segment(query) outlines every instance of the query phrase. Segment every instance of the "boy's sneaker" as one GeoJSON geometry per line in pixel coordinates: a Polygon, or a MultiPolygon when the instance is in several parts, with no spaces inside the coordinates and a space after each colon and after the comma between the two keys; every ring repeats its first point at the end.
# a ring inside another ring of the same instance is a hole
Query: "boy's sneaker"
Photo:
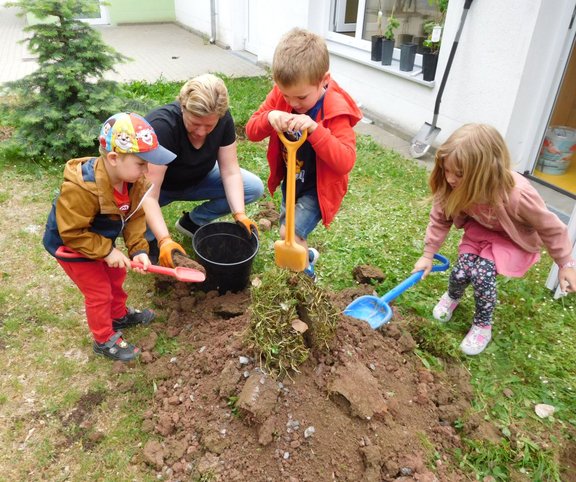
{"type": "Polygon", "coordinates": [[[309,259],[309,263],[313,266],[315,265],[319,258],[319,252],[314,248],[308,248],[309,259]]]}
{"type": "Polygon", "coordinates": [[[472,326],[468,333],[460,345],[461,350],[468,355],[477,355],[484,351],[491,340],[492,333],[492,329],[491,325],[487,326],[472,325],[472,326]]]}
{"type": "Polygon", "coordinates": [[[446,322],[450,320],[453,312],[459,304],[459,300],[452,300],[446,291],[442,296],[437,304],[433,310],[433,315],[435,319],[442,322],[446,322]]]}
{"type": "Polygon", "coordinates": [[[312,248],[308,248],[309,262],[309,263],[306,269],[305,267],[304,273],[311,278],[314,282],[316,281],[316,277],[314,267],[316,263],[319,258],[319,253],[316,249],[312,248]]]}
{"type": "Polygon", "coordinates": [[[99,343],[94,340],[93,347],[94,353],[119,361],[129,361],[137,358],[140,354],[140,349],[122,339],[122,332],[116,332],[106,343],[99,343]]]}
{"type": "Polygon", "coordinates": [[[126,315],[122,318],[114,319],[112,324],[115,331],[141,324],[148,324],[155,318],[155,314],[152,310],[146,309],[142,311],[134,309],[129,307],[126,315]]]}
{"type": "Polygon", "coordinates": [[[182,233],[188,236],[193,237],[195,232],[201,227],[190,219],[189,212],[183,212],[183,214],[175,224],[176,229],[182,233]]]}

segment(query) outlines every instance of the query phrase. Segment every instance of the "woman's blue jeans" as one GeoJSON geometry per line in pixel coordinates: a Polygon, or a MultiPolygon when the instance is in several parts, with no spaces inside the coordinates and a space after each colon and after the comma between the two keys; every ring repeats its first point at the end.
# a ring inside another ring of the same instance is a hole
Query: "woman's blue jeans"
{"type": "MultiPolygon", "coordinates": [[[[192,185],[188,188],[178,191],[171,191],[161,190],[158,204],[162,207],[176,201],[198,201],[205,200],[207,201],[195,207],[190,213],[190,219],[198,225],[203,225],[223,216],[231,212],[226,196],[218,165],[216,164],[206,177],[196,184],[192,185]]],[[[244,192],[244,201],[246,205],[256,201],[263,195],[264,187],[262,180],[254,174],[244,169],[240,169],[243,182],[244,192]]],[[[148,228],[145,239],[152,240],[153,236],[148,228]]]]}

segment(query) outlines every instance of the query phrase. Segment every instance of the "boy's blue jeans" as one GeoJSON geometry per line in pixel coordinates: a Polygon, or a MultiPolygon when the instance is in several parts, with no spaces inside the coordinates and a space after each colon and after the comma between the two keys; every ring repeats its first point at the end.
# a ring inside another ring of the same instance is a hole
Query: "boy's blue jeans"
{"type": "MultiPolygon", "coordinates": [[[[200,205],[195,207],[190,213],[191,220],[198,225],[203,225],[210,222],[231,212],[226,196],[218,165],[216,164],[204,179],[186,189],[178,191],[171,191],[161,190],[158,204],[162,207],[176,201],[196,201],[207,200],[200,205]]],[[[264,187],[262,180],[254,174],[244,169],[240,169],[242,177],[244,190],[244,201],[246,205],[257,200],[263,195],[264,187]]],[[[152,240],[153,236],[149,228],[146,233],[146,239],[152,240]]]]}
{"type": "MultiPolygon", "coordinates": [[[[302,195],[296,200],[295,207],[295,234],[306,241],[308,236],[322,219],[318,198],[316,193],[308,193],[303,195],[302,195]]],[[[283,192],[283,197],[280,216],[280,226],[284,225],[286,214],[285,195],[283,192]]]]}

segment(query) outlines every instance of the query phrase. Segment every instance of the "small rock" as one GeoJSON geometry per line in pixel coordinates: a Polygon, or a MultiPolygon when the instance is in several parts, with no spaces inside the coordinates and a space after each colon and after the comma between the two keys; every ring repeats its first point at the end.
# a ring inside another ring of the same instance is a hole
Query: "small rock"
{"type": "Polygon", "coordinates": [[[368,284],[372,281],[382,282],[386,277],[381,269],[373,266],[367,265],[359,265],[354,268],[352,273],[356,281],[363,284],[368,284]]]}
{"type": "Polygon", "coordinates": [[[309,329],[308,325],[304,322],[298,319],[294,319],[292,322],[292,328],[299,333],[303,334],[304,333],[309,329]]]}
{"type": "Polygon", "coordinates": [[[306,438],[306,439],[312,436],[315,432],[315,428],[314,426],[310,426],[306,428],[304,432],[304,438],[306,438]]]}
{"type": "Polygon", "coordinates": [[[265,232],[270,230],[272,226],[272,222],[268,219],[264,218],[262,218],[258,221],[258,225],[259,229],[265,232]]]}
{"type": "Polygon", "coordinates": [[[509,388],[505,388],[503,391],[503,395],[508,398],[513,398],[514,394],[514,392],[509,388]]]}
{"type": "Polygon", "coordinates": [[[535,407],[535,412],[539,418],[546,418],[554,414],[555,410],[555,407],[547,404],[537,404],[535,407]]]}

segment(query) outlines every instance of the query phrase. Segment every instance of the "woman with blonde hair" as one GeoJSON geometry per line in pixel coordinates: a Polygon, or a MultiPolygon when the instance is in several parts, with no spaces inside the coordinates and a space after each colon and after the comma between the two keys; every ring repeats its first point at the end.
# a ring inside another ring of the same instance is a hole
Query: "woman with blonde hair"
{"type": "Polygon", "coordinates": [[[468,285],[473,284],[476,309],[472,326],[461,344],[462,351],[469,355],[479,354],[485,349],[492,337],[492,320],[497,299],[496,274],[521,278],[540,258],[540,248],[544,245],[559,268],[560,287],[565,292],[576,292],[576,263],[571,254],[572,248],[566,225],[554,214],[548,210],[543,200],[527,179],[512,170],[509,151],[503,138],[494,127],[483,124],[467,124],[456,130],[438,149],[429,182],[433,198],[433,204],[426,232],[424,254],[415,264],[413,272],[424,270],[424,277],[431,271],[433,255],[439,251],[452,225],[465,231],[459,246],[459,257],[450,275],[448,287],[433,310],[433,317],[442,322],[449,321],[468,285]]]}
{"type": "MultiPolygon", "coordinates": [[[[154,185],[153,194],[158,200],[161,207],[176,201],[204,201],[189,212],[185,212],[176,223],[176,229],[191,237],[199,227],[231,212],[236,221],[245,228],[249,236],[257,232],[256,224],[245,215],[245,205],[255,201],[262,196],[264,188],[260,178],[247,170],[241,169],[238,162],[235,125],[229,109],[228,92],[223,80],[211,74],[202,74],[186,82],[182,87],[176,101],[161,107],[148,114],[146,118],[153,127],[161,144],[176,154],[176,159],[166,166],[150,169],[148,176],[154,185]]],[[[150,232],[146,234],[151,246],[151,254],[158,250],[150,232]]],[[[174,266],[171,259],[161,259],[159,263],[174,266]]]]}

